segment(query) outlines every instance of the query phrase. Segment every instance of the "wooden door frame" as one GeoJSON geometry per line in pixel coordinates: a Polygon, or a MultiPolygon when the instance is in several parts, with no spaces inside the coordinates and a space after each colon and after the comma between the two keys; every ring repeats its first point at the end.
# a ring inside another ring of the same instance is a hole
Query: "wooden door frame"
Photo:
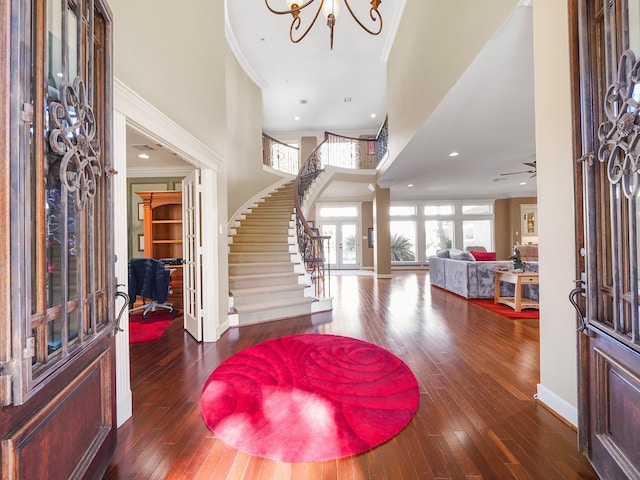
{"type": "MultiPolygon", "coordinates": [[[[582,13],[579,7],[580,0],[569,0],[569,53],[571,65],[571,82],[574,160],[582,157],[582,137],[581,133],[583,124],[581,112],[580,91],[579,28],[582,13]]],[[[581,162],[576,161],[573,168],[574,178],[575,237],[576,247],[575,266],[576,264],[575,278],[580,279],[586,271],[585,258],[582,254],[585,243],[584,203],[583,172],[581,162]]],[[[588,337],[584,335],[578,335],[577,348],[577,357],[580,368],[578,368],[578,425],[589,425],[589,398],[588,385],[585,374],[589,368],[588,337]]],[[[578,445],[580,452],[584,454],[588,454],[588,435],[584,434],[584,429],[578,429],[578,445]]],[[[586,303],[583,297],[578,297],[577,300],[583,312],[586,312],[586,303]]],[[[577,324],[582,323],[578,315],[576,319],[577,324]]]]}

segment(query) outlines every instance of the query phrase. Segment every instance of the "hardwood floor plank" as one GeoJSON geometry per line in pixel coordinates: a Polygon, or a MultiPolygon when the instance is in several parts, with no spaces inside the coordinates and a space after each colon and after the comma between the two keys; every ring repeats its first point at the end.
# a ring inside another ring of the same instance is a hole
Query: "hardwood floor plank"
{"type": "Polygon", "coordinates": [[[160,341],[131,345],[131,382],[134,416],[118,430],[118,445],[112,463],[104,476],[106,480],[166,478],[171,479],[285,480],[421,480],[460,479],[464,480],[513,479],[597,479],[586,458],[577,451],[577,433],[533,399],[539,380],[539,337],[537,320],[512,320],[476,306],[457,296],[429,285],[428,272],[394,272],[392,279],[377,279],[371,276],[336,276],[331,278],[334,311],[229,330],[215,343],[199,344],[183,330],[181,318],[174,319],[160,341]],[[199,411],[200,392],[207,378],[220,363],[242,349],[269,339],[301,333],[320,333],[351,336],[380,345],[405,360],[419,382],[420,402],[415,416],[404,430],[386,443],[360,455],[332,461],[291,464],[251,456],[227,446],[206,428],[199,411]]]}
{"type": "Polygon", "coordinates": [[[310,480],[320,480],[324,478],[324,471],[322,462],[309,462],[309,468],[307,478],[310,480]]]}

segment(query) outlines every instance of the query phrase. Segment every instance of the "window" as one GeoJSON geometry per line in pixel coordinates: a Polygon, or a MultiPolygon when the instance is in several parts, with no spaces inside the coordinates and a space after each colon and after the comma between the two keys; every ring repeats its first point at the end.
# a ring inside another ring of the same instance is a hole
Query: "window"
{"type": "Polygon", "coordinates": [[[492,205],[488,204],[482,205],[462,205],[462,215],[485,215],[492,214],[492,205]]]}
{"type": "Polygon", "coordinates": [[[484,246],[488,251],[492,250],[492,220],[470,220],[472,221],[463,220],[463,250],[470,246],[484,246]]]}
{"type": "Polygon", "coordinates": [[[412,206],[390,206],[390,216],[416,216],[416,206],[414,205],[412,206]]]}
{"type": "Polygon", "coordinates": [[[454,213],[453,209],[453,205],[428,205],[424,207],[424,216],[445,215],[451,215],[454,213]]]}
{"type": "Polygon", "coordinates": [[[436,254],[437,250],[453,247],[454,233],[453,221],[447,220],[442,221],[438,220],[424,221],[425,229],[425,254],[427,258],[436,254]]]}
{"type": "Polygon", "coordinates": [[[493,210],[493,201],[480,200],[472,201],[439,201],[431,202],[410,200],[402,202],[393,202],[390,211],[392,241],[394,234],[403,235],[411,246],[410,250],[415,254],[414,260],[396,260],[401,261],[426,262],[430,256],[435,255],[437,250],[447,248],[453,248],[464,249],[469,246],[483,246],[489,251],[493,250],[493,228],[494,223],[493,210]]]}
{"type": "Polygon", "coordinates": [[[391,245],[391,260],[395,262],[412,262],[416,260],[416,221],[390,221],[391,245]]]}

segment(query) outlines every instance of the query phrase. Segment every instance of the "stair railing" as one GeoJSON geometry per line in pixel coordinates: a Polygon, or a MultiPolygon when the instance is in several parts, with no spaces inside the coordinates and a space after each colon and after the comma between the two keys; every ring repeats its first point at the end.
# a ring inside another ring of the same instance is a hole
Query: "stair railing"
{"type": "Polygon", "coordinates": [[[326,280],[328,277],[330,283],[330,267],[325,269],[325,255],[329,254],[325,249],[325,244],[328,251],[330,236],[321,236],[317,228],[312,228],[308,223],[302,211],[302,205],[308,189],[324,169],[321,164],[319,153],[325,142],[321,142],[312,152],[300,169],[294,183],[294,201],[296,213],[296,228],[299,251],[306,269],[314,282],[316,298],[330,297],[330,289],[325,293],[326,280]]]}

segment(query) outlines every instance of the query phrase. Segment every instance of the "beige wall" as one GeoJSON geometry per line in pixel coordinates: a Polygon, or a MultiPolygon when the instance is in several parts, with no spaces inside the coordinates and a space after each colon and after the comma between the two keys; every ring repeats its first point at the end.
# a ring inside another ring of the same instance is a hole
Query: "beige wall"
{"type": "Polygon", "coordinates": [[[229,48],[225,46],[226,55],[225,64],[227,96],[226,95],[228,125],[226,169],[227,167],[228,219],[247,201],[256,194],[281,178],[263,170],[262,139],[262,108],[261,91],[246,74],[229,48]]]}
{"type": "Polygon", "coordinates": [[[370,248],[368,245],[368,229],[373,227],[373,202],[364,202],[361,204],[362,238],[362,268],[373,268],[374,264],[374,248],[370,248]]]}
{"type": "Polygon", "coordinates": [[[494,202],[494,247],[497,259],[506,259],[511,253],[512,246],[511,242],[510,199],[499,199],[494,202]]]}
{"type": "Polygon", "coordinates": [[[315,136],[303,136],[300,141],[300,165],[302,165],[311,154],[318,144],[318,138],[315,136]]]}
{"type": "Polygon", "coordinates": [[[225,86],[225,49],[209,47],[215,45],[221,46],[226,44],[224,32],[224,2],[203,2],[195,0],[185,0],[178,5],[160,4],[154,0],[109,0],[114,19],[114,64],[115,76],[224,159],[225,156],[226,115],[225,86]]]}
{"type": "Polygon", "coordinates": [[[575,277],[575,258],[573,166],[570,69],[567,0],[535,0],[533,9],[534,27],[534,47],[537,173],[539,226],[540,288],[541,311],[540,324],[541,345],[539,399],[558,411],[565,401],[569,410],[577,406],[576,345],[576,315],[567,299],[575,277]]]}
{"type": "Polygon", "coordinates": [[[394,160],[452,87],[486,43],[517,5],[517,0],[460,0],[434,1],[407,1],[404,12],[388,62],[387,81],[389,132],[389,159],[382,167],[383,172],[394,160]]]}
{"type": "Polygon", "coordinates": [[[513,245],[521,244],[521,205],[537,204],[537,197],[519,197],[517,198],[499,199],[494,202],[495,240],[495,248],[498,259],[505,259],[512,254],[513,245]]]}
{"type": "Polygon", "coordinates": [[[390,217],[389,213],[390,205],[390,190],[376,185],[374,195],[373,207],[374,241],[374,271],[377,276],[383,278],[391,276],[391,256],[390,233],[390,217]]]}

